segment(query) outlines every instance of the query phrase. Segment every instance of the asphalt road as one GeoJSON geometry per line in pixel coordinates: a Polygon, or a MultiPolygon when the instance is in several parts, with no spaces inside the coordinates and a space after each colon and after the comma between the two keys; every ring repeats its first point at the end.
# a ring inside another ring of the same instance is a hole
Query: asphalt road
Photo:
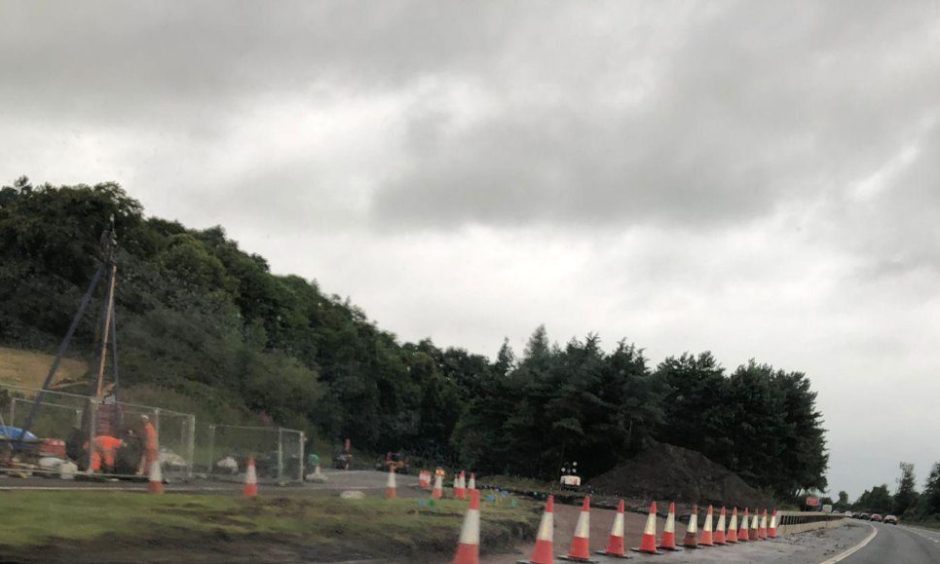
{"type": "Polygon", "coordinates": [[[879,564],[890,563],[919,564],[933,564],[940,563],[940,532],[910,527],[887,525],[872,523],[878,532],[869,544],[854,554],[841,561],[841,564],[879,564]]]}

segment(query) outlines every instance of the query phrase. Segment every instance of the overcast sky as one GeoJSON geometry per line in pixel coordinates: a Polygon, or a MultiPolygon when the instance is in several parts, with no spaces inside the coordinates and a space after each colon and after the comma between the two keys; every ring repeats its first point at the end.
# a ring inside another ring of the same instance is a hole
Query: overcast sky
{"type": "Polygon", "coordinates": [[[624,337],[645,348],[653,364],[684,351],[712,350],[729,370],[751,358],[810,375],[829,429],[831,488],[852,494],[886,481],[893,489],[899,460],[915,462],[920,485],[940,452],[940,43],[940,1],[719,2],[302,2],[1,2],[0,7],[0,183],[26,173],[35,183],[119,182],[153,214],[200,228],[220,224],[247,250],[267,257],[274,271],[316,279],[327,292],[349,296],[383,327],[408,340],[423,338],[493,356],[505,336],[520,354],[528,335],[542,322],[557,342],[597,331],[608,348],[624,337]]]}

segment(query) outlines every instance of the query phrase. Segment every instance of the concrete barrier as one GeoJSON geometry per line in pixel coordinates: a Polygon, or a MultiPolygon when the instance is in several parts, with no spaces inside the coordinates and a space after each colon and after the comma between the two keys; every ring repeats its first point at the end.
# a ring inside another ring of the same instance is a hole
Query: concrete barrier
{"type": "Polygon", "coordinates": [[[841,526],[847,522],[847,515],[836,513],[809,512],[785,511],[781,511],[777,513],[779,520],[777,530],[778,536],[783,536],[825,528],[829,528],[841,526]]]}

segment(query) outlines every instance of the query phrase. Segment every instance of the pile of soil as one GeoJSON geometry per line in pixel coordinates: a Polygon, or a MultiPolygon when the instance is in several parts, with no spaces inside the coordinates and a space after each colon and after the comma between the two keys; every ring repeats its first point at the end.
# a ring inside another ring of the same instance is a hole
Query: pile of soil
{"type": "Polygon", "coordinates": [[[768,506],[771,500],[746,483],[737,475],[721,465],[712,461],[699,452],[667,444],[655,443],[654,445],[606,473],[592,479],[589,484],[596,492],[634,499],[655,500],[672,500],[703,504],[708,503],[719,505],[745,507],[768,506]]]}

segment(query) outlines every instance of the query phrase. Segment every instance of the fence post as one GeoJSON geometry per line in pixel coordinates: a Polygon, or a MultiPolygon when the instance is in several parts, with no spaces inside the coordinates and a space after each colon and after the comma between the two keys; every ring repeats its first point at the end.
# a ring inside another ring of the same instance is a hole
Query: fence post
{"type": "Polygon", "coordinates": [[[208,461],[207,463],[208,467],[207,471],[207,475],[211,476],[213,472],[214,468],[214,450],[215,428],[215,424],[209,424],[208,427],[209,438],[208,445],[208,461]]]}
{"type": "Polygon", "coordinates": [[[187,419],[188,429],[187,428],[188,436],[185,442],[188,460],[187,473],[187,480],[191,480],[193,477],[193,468],[195,464],[195,415],[190,414],[187,419]]]}
{"type": "Polygon", "coordinates": [[[158,438],[160,435],[160,408],[154,408],[153,411],[154,425],[158,438]]]}
{"type": "Polygon", "coordinates": [[[278,466],[277,477],[277,481],[280,483],[283,479],[284,472],[283,457],[283,428],[279,427],[277,429],[278,435],[278,439],[277,462],[278,466]]]}
{"type": "Polygon", "coordinates": [[[89,398],[88,401],[89,419],[88,436],[88,457],[86,471],[89,475],[93,472],[92,467],[92,460],[95,447],[96,424],[98,407],[98,400],[94,398],[89,398]]]}
{"type": "Polygon", "coordinates": [[[300,482],[303,482],[305,473],[305,433],[301,431],[300,435],[299,462],[299,476],[298,478],[300,482]]]}

